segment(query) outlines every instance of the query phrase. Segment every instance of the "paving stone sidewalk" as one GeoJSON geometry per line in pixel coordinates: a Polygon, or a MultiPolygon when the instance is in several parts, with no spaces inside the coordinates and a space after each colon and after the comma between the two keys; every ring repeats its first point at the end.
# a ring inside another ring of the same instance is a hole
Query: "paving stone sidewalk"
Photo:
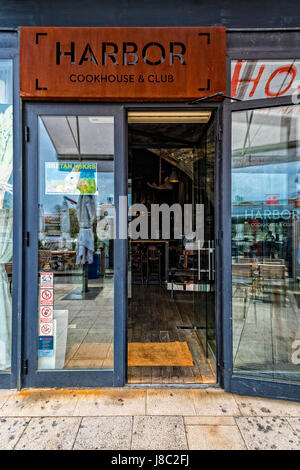
{"type": "Polygon", "coordinates": [[[225,393],[219,389],[192,390],[172,389],[166,390],[104,389],[100,390],[27,390],[18,393],[11,391],[0,391],[0,449],[33,450],[105,449],[122,450],[184,450],[188,449],[205,450],[277,450],[300,449],[300,403],[237,396],[225,393]]]}

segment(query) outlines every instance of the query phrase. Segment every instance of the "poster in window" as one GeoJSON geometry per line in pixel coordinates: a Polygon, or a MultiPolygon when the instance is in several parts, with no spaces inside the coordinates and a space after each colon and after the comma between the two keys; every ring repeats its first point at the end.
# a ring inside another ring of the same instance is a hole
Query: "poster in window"
{"type": "Polygon", "coordinates": [[[45,162],[45,186],[47,195],[58,195],[62,194],[75,195],[93,195],[97,194],[97,163],[93,162],[45,162]]]}

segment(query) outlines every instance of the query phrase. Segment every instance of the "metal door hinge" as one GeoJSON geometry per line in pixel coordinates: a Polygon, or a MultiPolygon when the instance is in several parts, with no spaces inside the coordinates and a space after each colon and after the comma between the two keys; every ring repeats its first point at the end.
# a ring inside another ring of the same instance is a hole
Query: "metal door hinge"
{"type": "Polygon", "coordinates": [[[29,232],[25,232],[24,234],[24,238],[25,246],[27,246],[27,248],[30,244],[30,234],[29,232]]]}
{"type": "Polygon", "coordinates": [[[28,360],[24,360],[23,363],[23,375],[27,375],[28,373],[28,360]]]}
{"type": "Polygon", "coordinates": [[[25,138],[25,142],[29,142],[30,140],[30,130],[29,126],[25,126],[24,132],[25,138]]]}
{"type": "Polygon", "coordinates": [[[223,136],[223,130],[221,126],[219,126],[218,131],[218,141],[221,141],[223,136]]]}

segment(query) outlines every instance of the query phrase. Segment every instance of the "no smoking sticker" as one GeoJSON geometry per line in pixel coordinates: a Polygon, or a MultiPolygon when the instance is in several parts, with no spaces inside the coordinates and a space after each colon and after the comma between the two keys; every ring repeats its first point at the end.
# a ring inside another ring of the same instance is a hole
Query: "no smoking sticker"
{"type": "Polygon", "coordinates": [[[53,320],[53,307],[51,306],[43,306],[45,307],[41,307],[40,316],[40,321],[43,322],[52,322],[53,320]]]}
{"type": "Polygon", "coordinates": [[[40,326],[40,336],[52,336],[53,334],[53,324],[51,323],[41,323],[40,326]]]}
{"type": "Polygon", "coordinates": [[[40,284],[41,288],[53,288],[53,273],[51,272],[41,272],[40,277],[40,284]]]}
{"type": "Polygon", "coordinates": [[[44,289],[41,289],[40,301],[40,305],[43,306],[49,306],[53,305],[53,289],[46,288],[42,288],[44,289]]]}

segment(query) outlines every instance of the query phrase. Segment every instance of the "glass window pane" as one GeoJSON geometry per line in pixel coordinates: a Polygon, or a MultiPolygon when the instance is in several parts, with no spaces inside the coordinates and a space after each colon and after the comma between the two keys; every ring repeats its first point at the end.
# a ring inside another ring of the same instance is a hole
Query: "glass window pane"
{"type": "Polygon", "coordinates": [[[12,62],[9,60],[0,60],[0,372],[8,372],[11,368],[11,335],[12,313],[12,266],[13,244],[13,169],[13,123],[12,100],[12,62]]]}
{"type": "Polygon", "coordinates": [[[53,369],[113,369],[114,266],[113,262],[115,210],[114,201],[114,118],[110,116],[40,116],[38,127],[39,197],[39,270],[40,288],[37,319],[39,331],[38,346],[38,370],[53,369]]]}
{"type": "Polygon", "coordinates": [[[300,382],[300,374],[300,206],[300,106],[295,106],[278,107],[235,112],[233,116],[232,161],[232,276],[233,342],[234,373],[279,381],[300,382]]]}
{"type": "MultiPolygon", "coordinates": [[[[296,100],[300,83],[300,59],[289,59],[287,60],[249,60],[251,61],[243,60],[232,61],[231,66],[231,96],[242,100],[246,100],[268,98],[272,98],[280,96],[289,96],[294,94],[296,100]]],[[[293,103],[299,104],[299,100],[293,103]]]]}

